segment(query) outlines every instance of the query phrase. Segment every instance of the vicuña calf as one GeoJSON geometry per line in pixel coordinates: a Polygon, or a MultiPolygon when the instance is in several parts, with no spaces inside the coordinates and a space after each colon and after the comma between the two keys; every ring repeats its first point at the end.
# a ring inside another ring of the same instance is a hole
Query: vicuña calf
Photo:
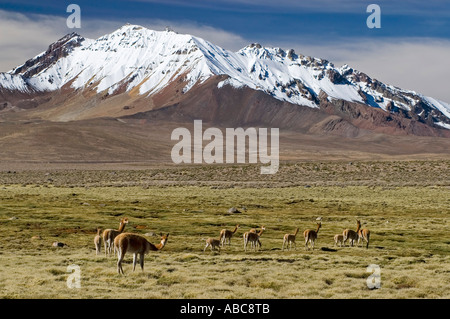
{"type": "MultiPolygon", "coordinates": [[[[117,236],[122,233],[125,228],[125,227],[128,222],[128,218],[124,218],[120,219],[119,224],[119,226],[118,230],[110,229],[105,229],[102,236],[103,238],[105,250],[105,257],[108,253],[109,256],[114,247],[114,241],[116,237],[117,236]]],[[[114,250],[114,256],[115,254],[115,248],[114,250]]]]}
{"type": "Polygon", "coordinates": [[[99,228],[98,227],[96,236],[94,238],[94,243],[96,250],[96,255],[98,255],[100,253],[101,249],[101,244],[102,238],[100,232],[101,234],[101,229],[99,228]]]}
{"type": "Polygon", "coordinates": [[[204,252],[209,245],[211,249],[211,251],[214,251],[217,246],[219,253],[220,251],[220,247],[221,241],[217,239],[212,238],[208,238],[206,241],[206,245],[204,249],[204,252]]]}
{"type": "Polygon", "coordinates": [[[334,246],[338,246],[342,247],[344,239],[343,235],[341,234],[336,234],[334,237],[334,246]]]}
{"type": "Polygon", "coordinates": [[[239,224],[237,224],[234,229],[233,231],[227,229],[223,229],[221,230],[219,240],[220,238],[221,246],[222,246],[228,242],[228,245],[232,244],[231,243],[231,238],[235,232],[236,232],[239,227],[239,224]]]}
{"type": "Polygon", "coordinates": [[[124,274],[122,266],[122,262],[127,252],[133,254],[133,271],[135,270],[137,258],[137,255],[139,255],[140,265],[143,272],[144,268],[144,256],[151,251],[157,251],[163,249],[167,242],[169,234],[165,235],[161,235],[161,242],[155,245],[151,243],[144,237],[140,235],[131,233],[121,233],[115,238],[114,242],[114,246],[118,253],[118,257],[117,268],[119,275],[120,273],[124,274]]]}
{"type": "Polygon", "coordinates": [[[313,251],[314,247],[315,241],[317,239],[319,230],[321,227],[321,222],[317,223],[317,226],[318,224],[316,231],[312,230],[313,229],[308,229],[304,231],[305,245],[305,249],[308,250],[308,241],[310,244],[310,246],[313,251]]]}
{"type": "Polygon", "coordinates": [[[289,251],[291,248],[293,242],[294,246],[294,249],[296,249],[296,244],[295,242],[296,236],[299,230],[298,226],[293,234],[285,234],[283,238],[283,242],[282,249],[283,251],[286,244],[286,249],[289,245],[289,251]]]}

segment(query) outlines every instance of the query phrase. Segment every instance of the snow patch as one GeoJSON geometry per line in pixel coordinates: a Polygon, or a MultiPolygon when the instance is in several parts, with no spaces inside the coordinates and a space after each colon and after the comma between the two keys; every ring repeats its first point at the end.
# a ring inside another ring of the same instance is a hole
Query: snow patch
{"type": "Polygon", "coordinates": [[[225,80],[218,83],[217,87],[220,88],[221,88],[226,85],[229,85],[233,87],[233,88],[240,89],[244,87],[246,85],[238,80],[231,78],[229,78],[225,80]]]}
{"type": "Polygon", "coordinates": [[[450,118],[450,104],[446,103],[436,99],[430,97],[422,96],[426,101],[437,109],[442,113],[449,118],[450,118]]]}
{"type": "Polygon", "coordinates": [[[435,122],[435,124],[440,126],[442,127],[450,130],[450,124],[445,123],[441,122],[435,122]]]}

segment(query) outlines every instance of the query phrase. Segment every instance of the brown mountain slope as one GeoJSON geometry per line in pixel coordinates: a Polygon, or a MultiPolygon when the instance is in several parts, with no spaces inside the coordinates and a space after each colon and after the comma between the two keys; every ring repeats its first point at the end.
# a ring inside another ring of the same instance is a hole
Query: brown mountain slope
{"type": "Polygon", "coordinates": [[[273,127],[313,134],[332,134],[349,137],[355,137],[368,134],[372,132],[396,135],[408,135],[450,137],[450,131],[442,128],[431,126],[414,119],[408,118],[401,114],[389,113],[379,109],[360,104],[337,100],[328,101],[326,95],[320,95],[320,109],[315,109],[304,106],[300,106],[274,99],[266,93],[248,88],[234,88],[230,86],[224,86],[219,89],[216,85],[224,79],[223,75],[212,78],[190,90],[186,95],[180,97],[176,103],[146,112],[141,112],[124,118],[133,119],[148,119],[171,120],[186,122],[191,122],[195,119],[201,119],[211,124],[225,127],[254,126],[273,127]]]}
{"type": "Polygon", "coordinates": [[[170,86],[149,99],[124,93],[105,98],[92,92],[67,90],[38,96],[24,95],[25,100],[37,103],[29,109],[3,110],[0,114],[0,146],[2,150],[1,170],[16,165],[66,165],[70,167],[81,164],[102,166],[109,162],[120,166],[129,163],[172,165],[171,150],[176,142],[170,139],[172,130],[180,126],[192,129],[193,120],[200,119],[204,121],[203,129],[212,126],[222,129],[229,127],[276,127],[280,129],[280,160],[426,159],[448,158],[450,154],[449,131],[432,127],[418,121],[359,104],[339,101],[331,102],[321,95],[321,109],[313,109],[277,100],[262,92],[245,88],[237,89],[227,85],[218,90],[217,84],[225,78],[219,76],[210,79],[185,94],[181,93],[177,85],[170,86]],[[54,121],[62,116],[66,116],[66,122],[54,121]]]}
{"type": "MultiPolygon", "coordinates": [[[[2,159],[0,169],[7,170],[19,166],[23,168],[52,166],[75,167],[82,164],[90,167],[105,168],[106,163],[127,168],[139,165],[174,165],[171,158],[171,151],[176,142],[171,140],[171,132],[178,127],[186,127],[192,131],[193,123],[162,122],[155,119],[136,120],[108,119],[93,119],[89,120],[64,122],[26,121],[18,123],[0,122],[0,146],[2,150],[2,159]]],[[[413,136],[409,135],[397,136],[377,133],[361,135],[357,137],[346,137],[330,134],[314,134],[282,129],[280,133],[280,160],[345,160],[404,159],[442,159],[450,157],[450,139],[445,138],[413,136]]],[[[209,125],[205,122],[202,129],[206,129],[209,125]]]]}

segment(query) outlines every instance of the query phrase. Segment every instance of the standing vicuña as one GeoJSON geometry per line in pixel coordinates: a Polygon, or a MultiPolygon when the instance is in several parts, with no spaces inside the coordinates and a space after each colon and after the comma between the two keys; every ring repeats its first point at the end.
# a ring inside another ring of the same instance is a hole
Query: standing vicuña
{"type": "Polygon", "coordinates": [[[247,246],[250,241],[250,243],[252,248],[254,248],[254,250],[257,250],[257,246],[261,247],[262,245],[259,239],[265,229],[265,227],[261,225],[261,229],[259,233],[254,232],[253,229],[248,232],[244,233],[243,237],[244,239],[244,250],[246,251],[247,246]]]}
{"type": "Polygon", "coordinates": [[[220,245],[221,241],[217,239],[212,238],[208,238],[206,241],[206,245],[204,249],[204,253],[208,246],[210,246],[212,252],[217,247],[220,253],[220,245]]]}
{"type": "Polygon", "coordinates": [[[289,251],[291,248],[292,243],[294,244],[294,248],[296,249],[296,245],[295,240],[296,240],[296,236],[299,230],[298,226],[295,230],[294,234],[285,234],[283,238],[283,242],[282,249],[283,251],[286,243],[286,249],[289,245],[289,251]]]}
{"type": "Polygon", "coordinates": [[[365,228],[364,229],[360,229],[358,232],[358,246],[361,239],[361,246],[363,243],[363,241],[366,241],[366,248],[367,250],[369,246],[370,234],[370,230],[365,228]]]}
{"type": "Polygon", "coordinates": [[[94,242],[96,250],[96,254],[97,256],[100,252],[101,248],[101,240],[102,242],[101,235],[101,229],[99,228],[97,228],[97,233],[95,237],[94,238],[94,242]]]}
{"type": "Polygon", "coordinates": [[[343,235],[341,234],[336,234],[334,237],[334,246],[338,246],[338,244],[341,248],[342,247],[344,239],[343,235]]]}
{"type": "Polygon", "coordinates": [[[318,224],[317,222],[317,227],[316,231],[309,229],[308,229],[304,231],[305,245],[305,249],[308,250],[308,241],[313,251],[315,242],[316,238],[317,240],[319,230],[321,227],[321,222],[319,222],[318,224]]]}
{"type": "Polygon", "coordinates": [[[155,245],[151,243],[144,237],[140,235],[131,233],[122,233],[117,236],[114,241],[114,246],[118,253],[118,257],[117,268],[119,275],[120,273],[124,274],[122,266],[122,262],[126,253],[133,253],[133,272],[135,269],[138,253],[142,272],[144,269],[144,255],[151,251],[157,251],[163,249],[168,239],[169,234],[165,235],[161,235],[161,242],[155,245]]]}
{"type": "MultiPolygon", "coordinates": [[[[119,227],[118,230],[112,229],[105,229],[102,236],[103,238],[105,250],[105,257],[107,254],[110,255],[114,245],[114,240],[118,235],[122,233],[125,227],[128,222],[128,218],[124,218],[120,219],[119,227]]],[[[114,256],[115,254],[115,248],[114,250],[114,256]]]]}
{"type": "Polygon", "coordinates": [[[237,230],[240,227],[239,224],[237,224],[234,229],[233,231],[226,229],[222,229],[220,233],[220,237],[219,237],[221,245],[222,246],[228,242],[228,245],[232,244],[231,243],[231,238],[233,235],[237,230]]]}
{"type": "Polygon", "coordinates": [[[345,229],[343,232],[343,243],[345,248],[345,242],[346,244],[347,240],[351,240],[350,241],[351,246],[353,246],[356,239],[357,240],[358,239],[358,235],[360,228],[361,225],[359,220],[355,220],[357,221],[357,227],[356,231],[351,230],[349,229],[345,229]]]}

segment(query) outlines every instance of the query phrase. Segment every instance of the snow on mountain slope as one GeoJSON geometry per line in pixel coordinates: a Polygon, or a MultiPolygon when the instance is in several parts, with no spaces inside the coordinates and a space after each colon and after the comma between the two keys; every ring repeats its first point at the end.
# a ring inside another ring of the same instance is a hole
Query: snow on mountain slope
{"type": "Polygon", "coordinates": [[[18,75],[14,75],[7,73],[0,73],[0,88],[4,88],[10,90],[18,90],[23,92],[28,90],[28,85],[26,81],[22,76],[18,75]]]}
{"type": "Polygon", "coordinates": [[[450,118],[450,104],[440,101],[430,97],[427,97],[423,96],[423,99],[429,103],[429,104],[434,106],[435,107],[441,112],[445,115],[450,118]]]}
{"type": "Polygon", "coordinates": [[[226,50],[195,36],[179,34],[172,31],[153,31],[137,25],[125,25],[117,30],[94,40],[83,38],[73,33],[52,44],[47,51],[38,55],[24,64],[6,73],[0,73],[0,88],[25,92],[57,90],[67,84],[76,89],[92,89],[99,93],[106,92],[110,95],[125,87],[128,92],[132,91],[147,96],[158,92],[177,79],[182,79],[184,85],[183,92],[187,92],[196,84],[201,83],[215,75],[228,75],[227,79],[218,84],[218,88],[228,85],[239,87],[247,86],[253,89],[262,91],[280,100],[315,108],[319,107],[320,99],[325,96],[329,101],[342,100],[361,103],[390,112],[415,112],[424,120],[431,116],[435,123],[442,123],[443,128],[450,124],[450,108],[448,104],[413,92],[386,85],[346,65],[340,68],[325,60],[296,54],[293,50],[285,51],[279,48],[265,48],[258,44],[252,44],[236,52],[226,50]]]}

